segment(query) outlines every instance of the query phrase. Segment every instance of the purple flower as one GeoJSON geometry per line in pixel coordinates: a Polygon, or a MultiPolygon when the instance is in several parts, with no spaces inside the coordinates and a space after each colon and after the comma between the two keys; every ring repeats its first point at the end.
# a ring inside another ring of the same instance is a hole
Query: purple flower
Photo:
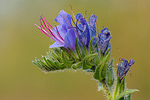
{"type": "Polygon", "coordinates": [[[132,58],[129,62],[128,64],[128,61],[123,58],[121,59],[122,63],[121,61],[119,65],[118,64],[117,76],[119,77],[120,81],[121,83],[121,81],[126,75],[130,68],[135,62],[132,58]]]}
{"type": "Polygon", "coordinates": [[[85,46],[88,47],[90,40],[90,36],[89,29],[88,25],[86,21],[83,17],[82,13],[78,13],[76,16],[77,24],[76,22],[77,26],[76,24],[76,29],[78,34],[77,35],[79,39],[79,40],[82,44],[83,42],[85,46]]]}
{"type": "Polygon", "coordinates": [[[89,24],[90,38],[90,39],[94,36],[96,36],[96,24],[97,16],[94,14],[92,14],[90,18],[89,16],[89,23],[87,24],[89,24]]]}
{"type": "Polygon", "coordinates": [[[40,21],[41,25],[39,27],[36,23],[35,25],[39,28],[40,31],[50,38],[56,42],[50,46],[50,48],[59,47],[63,47],[67,48],[68,47],[73,50],[75,49],[75,44],[76,38],[74,30],[75,30],[72,25],[71,20],[72,19],[71,15],[66,13],[65,11],[61,10],[59,14],[55,19],[55,21],[59,23],[61,25],[55,26],[57,27],[52,27],[48,22],[42,14],[42,18],[41,16],[40,21]]]}
{"type": "Polygon", "coordinates": [[[98,36],[99,40],[98,42],[99,48],[102,52],[104,55],[108,48],[111,48],[110,40],[112,36],[111,35],[108,28],[104,28],[104,30],[103,28],[101,32],[98,36]]]}

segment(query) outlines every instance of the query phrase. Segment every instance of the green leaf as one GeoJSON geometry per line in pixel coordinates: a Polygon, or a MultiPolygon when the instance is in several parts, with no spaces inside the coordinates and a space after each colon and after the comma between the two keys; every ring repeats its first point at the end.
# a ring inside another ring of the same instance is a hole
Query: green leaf
{"type": "Polygon", "coordinates": [[[81,61],[81,56],[80,49],[79,48],[77,38],[76,41],[75,45],[76,53],[78,56],[81,61]]]}
{"type": "Polygon", "coordinates": [[[120,83],[120,79],[118,77],[117,80],[116,85],[114,91],[114,96],[112,97],[116,98],[118,91],[118,90],[120,83]]]}
{"type": "Polygon", "coordinates": [[[114,75],[113,66],[109,66],[107,69],[106,77],[106,81],[109,87],[111,87],[113,85],[114,81],[114,75]]]}
{"type": "Polygon", "coordinates": [[[51,65],[52,69],[53,70],[57,70],[58,69],[56,65],[55,66],[54,62],[48,59],[47,60],[50,65],[51,65]]]}
{"type": "Polygon", "coordinates": [[[131,94],[126,95],[124,96],[124,100],[131,100],[131,94]]]}
{"type": "Polygon", "coordinates": [[[41,66],[42,70],[43,68],[47,71],[50,71],[50,69],[46,63],[41,60],[37,60],[37,61],[41,66]]]}
{"type": "Polygon", "coordinates": [[[73,51],[69,48],[67,49],[71,52],[70,53],[74,60],[78,60],[78,59],[73,51]]]}
{"type": "Polygon", "coordinates": [[[82,66],[82,61],[78,62],[74,64],[73,63],[71,67],[74,69],[76,69],[82,66]]]}
{"type": "Polygon", "coordinates": [[[109,47],[105,53],[105,57],[106,56],[109,54],[110,50],[110,49],[109,47]]]}
{"type": "Polygon", "coordinates": [[[103,82],[105,80],[106,76],[106,74],[107,70],[110,57],[110,52],[103,60],[101,64],[101,66],[99,70],[99,78],[100,82],[103,82]]]}
{"type": "Polygon", "coordinates": [[[64,51],[62,51],[62,55],[61,53],[62,57],[62,58],[64,65],[68,68],[70,68],[72,65],[73,63],[74,62],[69,59],[64,51]]]}
{"type": "Polygon", "coordinates": [[[84,49],[85,55],[85,56],[88,55],[87,49],[85,45],[84,44],[83,42],[82,44],[84,49]]]}
{"type": "Polygon", "coordinates": [[[119,94],[120,94],[124,91],[125,87],[125,77],[124,77],[121,82],[119,88],[119,94]]]}
{"type": "Polygon", "coordinates": [[[66,68],[67,67],[63,64],[65,63],[61,63],[54,61],[54,63],[57,67],[57,68],[62,70],[66,68]]]}
{"type": "Polygon", "coordinates": [[[89,69],[94,65],[90,63],[90,62],[93,58],[99,54],[95,53],[93,53],[95,54],[90,54],[85,56],[83,60],[82,67],[83,65],[83,69],[89,69]]]}
{"type": "Polygon", "coordinates": [[[128,95],[135,92],[136,92],[140,91],[136,89],[128,89],[123,92],[118,96],[117,96],[115,100],[118,100],[126,95],[128,95]]]}
{"type": "Polygon", "coordinates": [[[49,66],[50,70],[52,70],[51,64],[47,61],[47,60],[43,55],[43,58],[47,65],[49,66]]]}
{"type": "Polygon", "coordinates": [[[34,61],[32,61],[32,63],[39,67],[40,69],[41,67],[41,66],[38,62],[34,61]]]}
{"type": "Polygon", "coordinates": [[[93,41],[94,37],[92,37],[89,44],[89,54],[92,54],[93,52],[93,47],[92,49],[93,45],[93,41]]]}
{"type": "Polygon", "coordinates": [[[53,50],[49,50],[49,54],[48,52],[49,58],[53,58],[54,60],[59,62],[58,57],[53,50]]]}
{"type": "Polygon", "coordinates": [[[101,66],[101,64],[102,63],[98,64],[95,71],[94,76],[95,79],[99,80],[99,70],[101,66]]]}

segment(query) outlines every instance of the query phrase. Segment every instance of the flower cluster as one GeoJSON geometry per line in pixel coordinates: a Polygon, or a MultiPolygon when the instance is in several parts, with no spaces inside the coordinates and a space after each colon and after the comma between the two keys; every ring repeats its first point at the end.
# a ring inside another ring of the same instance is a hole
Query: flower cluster
{"type": "Polygon", "coordinates": [[[40,20],[40,25],[35,24],[41,32],[56,42],[54,44],[50,45],[50,52],[47,53],[47,56],[43,56],[43,60],[40,60],[36,58],[33,62],[34,64],[44,71],[47,71],[62,70],[66,68],[74,68],[72,69],[82,68],[88,72],[93,72],[94,74],[94,78],[99,81],[99,87],[103,87],[102,88],[107,95],[110,100],[130,100],[131,94],[132,93],[137,91],[139,90],[133,89],[129,89],[125,91],[125,77],[130,68],[135,62],[132,58],[129,62],[123,58],[122,58],[120,63],[118,65],[117,74],[116,78],[115,77],[114,70],[113,59],[111,59],[110,54],[111,47],[110,40],[112,37],[108,28],[103,28],[100,33],[98,33],[97,28],[97,17],[94,13],[90,16],[88,21],[83,17],[82,13],[78,13],[77,15],[73,17],[69,14],[67,14],[64,10],[60,10],[59,15],[54,20],[60,24],[54,27],[53,28],[42,14],[40,20]],[[115,79],[116,79],[117,79],[116,84],[113,83],[115,83],[115,79]]]}
{"type": "Polygon", "coordinates": [[[97,40],[99,49],[99,51],[101,50],[103,54],[106,52],[109,47],[111,47],[110,44],[111,35],[108,29],[108,28],[103,28],[100,34],[98,34],[98,39],[96,36],[96,24],[97,16],[94,14],[91,15],[91,17],[89,17],[89,21],[88,23],[84,17],[83,17],[82,13],[78,13],[76,16],[75,21],[73,18],[70,14],[68,14],[63,10],[61,10],[59,14],[55,19],[55,21],[59,23],[60,25],[53,27],[50,25],[43,15],[41,16],[40,21],[40,25],[35,24],[39,29],[40,31],[50,38],[56,42],[50,46],[50,48],[61,47],[69,48],[73,50],[74,52],[75,48],[75,42],[77,38],[80,45],[84,44],[88,49],[89,47],[89,43],[91,38],[93,37],[97,40]]]}

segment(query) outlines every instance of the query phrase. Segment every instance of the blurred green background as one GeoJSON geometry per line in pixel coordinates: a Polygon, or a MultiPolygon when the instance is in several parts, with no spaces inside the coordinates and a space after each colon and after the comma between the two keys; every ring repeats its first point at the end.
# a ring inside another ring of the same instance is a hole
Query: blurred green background
{"type": "Polygon", "coordinates": [[[40,32],[34,24],[35,23],[39,24],[40,13],[42,13],[52,25],[55,25],[54,19],[58,14],[60,10],[64,10],[71,14],[70,6],[71,4],[76,15],[79,11],[85,15],[86,10],[88,18],[92,13],[96,14],[98,18],[98,22],[99,30],[104,26],[109,28],[113,37],[111,40],[112,47],[112,51],[111,56],[115,58],[115,66],[117,63],[120,56],[129,60],[132,58],[137,62],[131,67],[131,76],[128,72],[127,79],[127,84],[128,88],[136,88],[141,91],[132,95],[132,100],[150,100],[150,71],[149,65],[150,55],[149,51],[150,47],[150,31],[149,33],[150,25],[150,0],[0,0],[0,100],[105,100],[104,94],[100,91],[99,93],[97,90],[97,82],[92,79],[92,74],[87,73],[80,70],[75,71],[71,70],[66,70],[63,72],[54,72],[46,74],[44,73],[34,65],[33,66],[32,61],[36,57],[41,58],[41,55],[46,55],[46,53],[49,49],[49,45],[53,42],[47,37],[40,32]],[[117,47],[119,50],[118,52],[117,47]]]}

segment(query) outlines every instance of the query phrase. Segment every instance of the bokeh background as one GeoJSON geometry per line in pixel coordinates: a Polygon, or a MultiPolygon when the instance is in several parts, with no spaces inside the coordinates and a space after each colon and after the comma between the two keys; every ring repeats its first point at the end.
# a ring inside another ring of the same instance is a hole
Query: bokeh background
{"type": "Polygon", "coordinates": [[[127,76],[127,87],[131,89],[137,88],[141,91],[132,95],[132,100],[150,100],[150,60],[150,55],[149,51],[150,47],[150,0],[0,0],[0,100],[105,100],[104,94],[100,91],[99,93],[97,90],[97,82],[92,79],[92,74],[89,74],[80,70],[75,71],[71,70],[65,70],[62,72],[54,72],[46,74],[44,73],[33,64],[32,65],[32,61],[36,57],[41,58],[41,55],[46,55],[46,53],[49,49],[49,45],[53,43],[50,39],[41,33],[34,24],[35,23],[39,24],[40,13],[42,13],[52,25],[55,25],[54,19],[58,14],[60,10],[64,10],[71,14],[70,4],[71,4],[76,15],[79,11],[85,15],[85,11],[87,11],[87,17],[94,13],[98,16],[98,21],[99,31],[104,26],[109,28],[113,37],[111,40],[112,48],[111,52],[111,56],[115,58],[115,66],[117,63],[120,56],[129,60],[133,58],[136,62],[131,69],[127,76]]]}

